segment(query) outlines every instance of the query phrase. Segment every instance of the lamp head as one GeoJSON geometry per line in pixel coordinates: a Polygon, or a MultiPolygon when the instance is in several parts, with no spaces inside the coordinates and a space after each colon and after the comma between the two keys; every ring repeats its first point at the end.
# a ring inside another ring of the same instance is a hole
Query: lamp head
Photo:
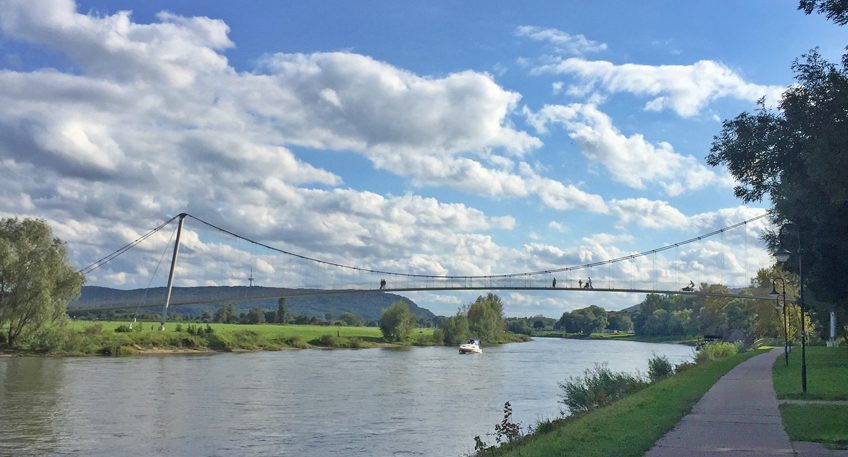
{"type": "Polygon", "coordinates": [[[783,247],[782,246],[773,254],[776,260],[782,263],[787,261],[792,253],[783,247]]]}
{"type": "Polygon", "coordinates": [[[780,296],[780,294],[776,291],[776,287],[774,283],[773,284],[773,289],[769,294],[770,297],[776,298],[780,296]]]}

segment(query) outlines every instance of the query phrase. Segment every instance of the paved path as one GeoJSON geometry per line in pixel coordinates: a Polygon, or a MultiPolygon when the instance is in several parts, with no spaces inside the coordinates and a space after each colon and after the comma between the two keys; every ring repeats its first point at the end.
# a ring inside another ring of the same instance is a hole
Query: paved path
{"type": "Polygon", "coordinates": [[[670,457],[674,456],[709,457],[795,456],[795,452],[783,427],[772,382],[772,367],[777,356],[782,355],[782,350],[774,349],[766,353],[756,356],[740,364],[720,379],[702,398],[688,414],[672,430],[662,437],[645,457],[670,457]]]}

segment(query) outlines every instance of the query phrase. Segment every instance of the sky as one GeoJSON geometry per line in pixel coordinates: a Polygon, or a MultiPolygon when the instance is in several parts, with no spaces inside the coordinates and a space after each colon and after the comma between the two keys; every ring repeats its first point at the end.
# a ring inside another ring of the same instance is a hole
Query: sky
{"type": "MultiPolygon", "coordinates": [[[[83,268],[182,212],[277,248],[333,262],[381,270],[438,275],[489,275],[566,267],[647,251],[762,215],[769,202],[744,204],[733,196],[733,180],[724,168],[711,168],[704,160],[724,120],[757,109],[758,99],[773,108],[793,80],[792,61],[816,46],[827,60],[840,60],[846,32],[818,15],[805,16],[794,1],[770,0],[691,2],[655,1],[534,2],[250,1],[0,0],[0,217],[42,217],[67,244],[72,264],[83,268]]],[[[771,260],[758,238],[768,223],[761,219],[735,234],[668,252],[636,274],[661,276],[668,281],[720,282],[739,287],[771,260]]],[[[591,304],[617,310],[640,302],[644,295],[502,291],[507,316],[558,315],[591,304]]],[[[87,284],[129,289],[147,286],[162,248],[153,246],[136,262],[104,267],[89,274],[87,284]]],[[[437,314],[450,315],[480,292],[416,292],[408,296],[437,314]]],[[[183,264],[176,285],[247,285],[248,271],[214,274],[183,264]]],[[[209,236],[187,226],[188,249],[199,252],[215,243],[209,236]]],[[[271,261],[254,273],[258,285],[274,286],[271,261]]],[[[172,233],[154,237],[166,245],[172,233]]]]}

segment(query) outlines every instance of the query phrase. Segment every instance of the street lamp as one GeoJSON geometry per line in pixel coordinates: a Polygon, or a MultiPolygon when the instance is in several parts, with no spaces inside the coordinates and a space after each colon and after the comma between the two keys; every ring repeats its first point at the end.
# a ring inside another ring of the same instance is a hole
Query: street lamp
{"type": "Polygon", "coordinates": [[[786,301],[785,280],[782,278],[777,278],[773,280],[773,290],[769,295],[776,298],[775,308],[778,312],[778,318],[780,318],[780,303],[779,298],[783,296],[783,316],[784,338],[785,363],[788,368],[788,349],[789,345],[788,340],[788,327],[786,307],[786,301]],[[776,290],[776,284],[777,280],[780,280],[782,284],[782,293],[778,293],[776,290]]]}
{"type": "MultiPolygon", "coordinates": [[[[802,357],[801,375],[802,379],[802,390],[805,394],[807,390],[806,362],[805,353],[805,348],[806,340],[804,316],[805,311],[804,294],[804,281],[802,263],[802,254],[800,230],[796,224],[798,245],[798,253],[797,251],[800,290],[799,299],[799,305],[801,317],[801,335],[802,357]]],[[[777,251],[773,254],[777,261],[782,263],[786,262],[793,253],[783,247],[781,234],[786,225],[782,225],[777,240],[781,243],[777,251]]]]}

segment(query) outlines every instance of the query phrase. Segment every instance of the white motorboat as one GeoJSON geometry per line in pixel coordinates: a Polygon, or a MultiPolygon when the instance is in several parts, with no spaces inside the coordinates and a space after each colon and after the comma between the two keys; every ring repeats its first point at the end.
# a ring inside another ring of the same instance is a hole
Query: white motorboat
{"type": "Polygon", "coordinates": [[[482,353],[481,344],[479,339],[474,338],[470,338],[466,343],[459,345],[459,354],[476,353],[482,353]]]}

